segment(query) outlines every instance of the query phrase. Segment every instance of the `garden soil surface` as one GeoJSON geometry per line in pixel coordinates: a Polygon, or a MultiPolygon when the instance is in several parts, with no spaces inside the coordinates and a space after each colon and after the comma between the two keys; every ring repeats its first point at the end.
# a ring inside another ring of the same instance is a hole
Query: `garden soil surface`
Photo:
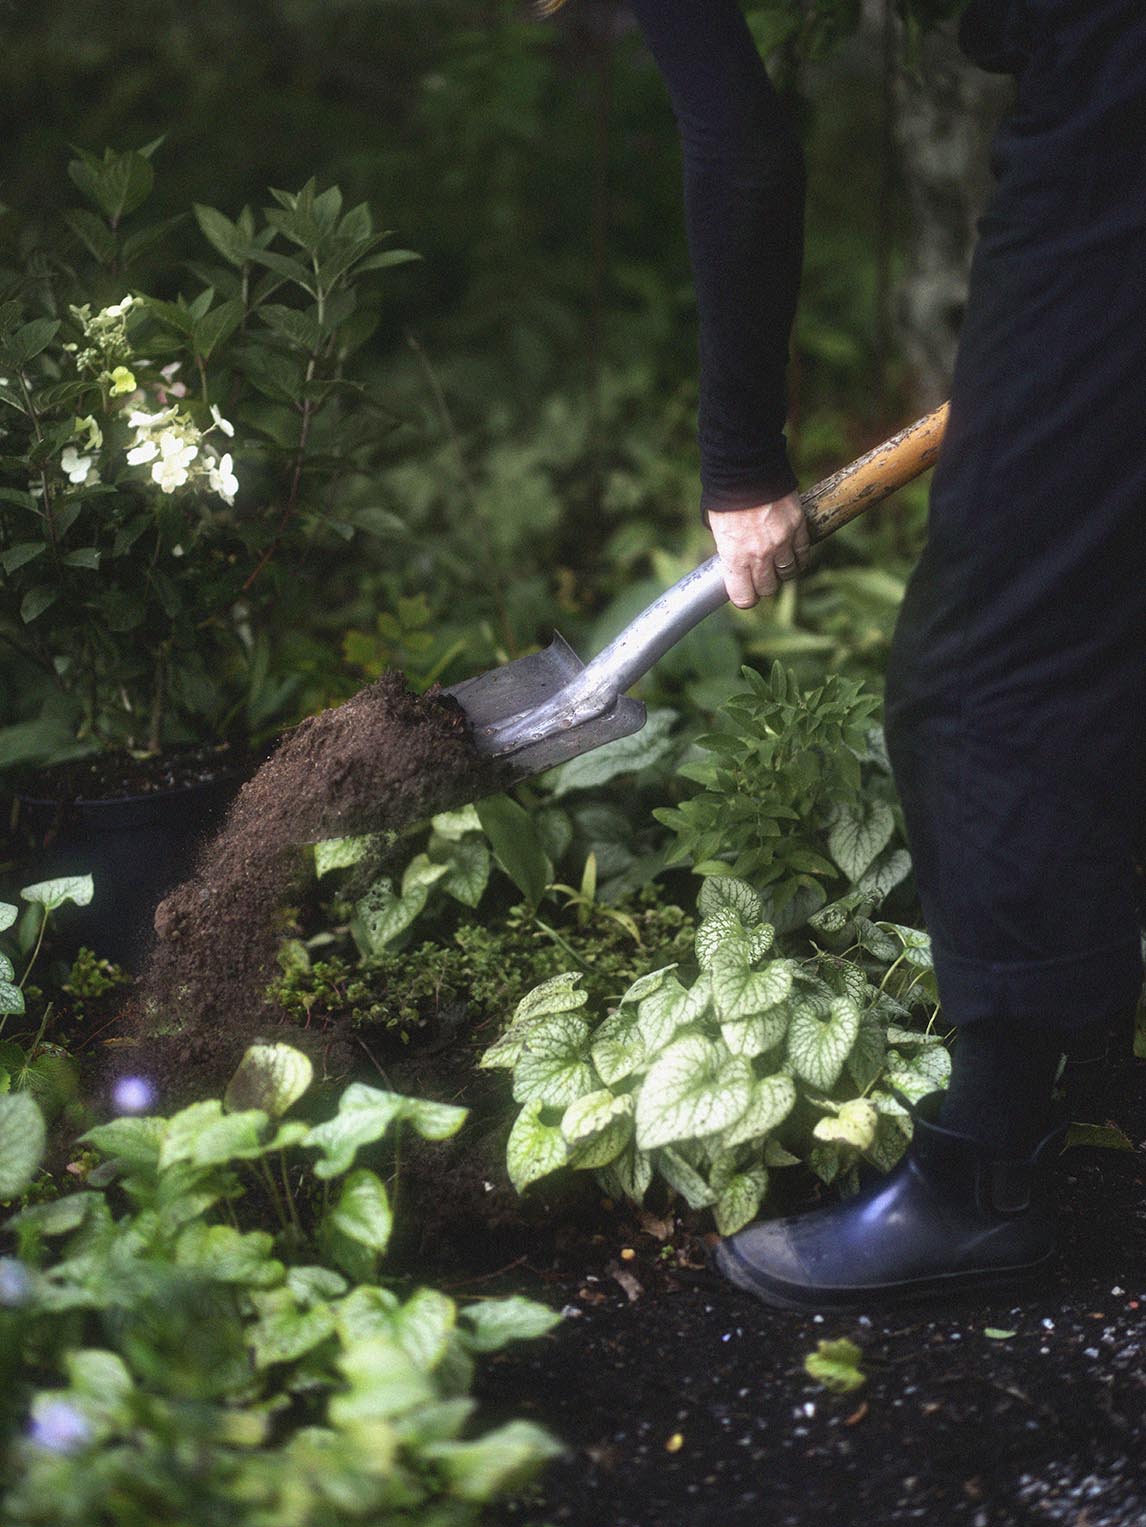
{"type": "Polygon", "coordinates": [[[147,1039],[168,1016],[177,1015],[181,1042],[168,1047],[167,1060],[177,1074],[192,1068],[198,1079],[232,1071],[250,1037],[275,1017],[262,995],[272,975],[283,907],[303,885],[308,869],[302,846],[327,837],[394,832],[416,818],[482,797],[497,787],[491,770],[475,752],[460,706],[442,694],[411,695],[401,674],[392,670],[344,703],[305,720],[286,735],[269,759],[240,791],[218,835],[202,849],[194,876],[162,901],[155,914],[156,942],[143,979],[135,1016],[137,1031],[147,1039]]]}
{"type": "Polygon", "coordinates": [[[517,1291],[559,1307],[567,1318],[548,1339],[519,1345],[481,1365],[477,1389],[485,1420],[522,1416],[545,1424],[569,1449],[533,1492],[502,1510],[497,1527],[838,1527],[926,1522],[934,1527],[1143,1527],[1146,1515],[1146,1062],[1125,1060],[1109,1073],[1087,1118],[1117,1124],[1133,1149],[1071,1147],[1057,1166],[1062,1238],[1056,1268],[1039,1286],[847,1315],[785,1314],[764,1307],[707,1271],[705,1236],[689,1231],[670,1209],[640,1214],[594,1197],[589,1218],[570,1218],[546,1239],[535,1227],[505,1270],[493,1264],[513,1247],[495,1232],[471,1242],[466,1263],[448,1245],[437,1281],[459,1297],[517,1291]],[[860,1346],[866,1384],[848,1394],[832,1395],[803,1368],[818,1342],[844,1337],[860,1346]]]}

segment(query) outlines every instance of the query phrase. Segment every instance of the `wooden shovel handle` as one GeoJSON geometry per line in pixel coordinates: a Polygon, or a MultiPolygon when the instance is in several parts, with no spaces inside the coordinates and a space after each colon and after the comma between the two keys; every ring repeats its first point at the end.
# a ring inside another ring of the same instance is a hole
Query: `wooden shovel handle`
{"type": "Polygon", "coordinates": [[[818,542],[934,465],[947,424],[949,404],[945,402],[938,408],[801,495],[811,539],[818,542]]]}

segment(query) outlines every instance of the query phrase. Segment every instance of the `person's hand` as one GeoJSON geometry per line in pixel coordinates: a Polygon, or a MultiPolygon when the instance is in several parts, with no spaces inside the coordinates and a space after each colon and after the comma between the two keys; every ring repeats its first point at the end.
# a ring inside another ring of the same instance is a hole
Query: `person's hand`
{"type": "Polygon", "coordinates": [[[752,608],[761,597],[774,596],[782,582],[792,579],[807,567],[810,554],[810,541],[807,524],[798,493],[794,491],[773,502],[738,510],[711,511],[709,521],[718,552],[724,565],[726,586],[730,601],[739,608],[752,608]]]}

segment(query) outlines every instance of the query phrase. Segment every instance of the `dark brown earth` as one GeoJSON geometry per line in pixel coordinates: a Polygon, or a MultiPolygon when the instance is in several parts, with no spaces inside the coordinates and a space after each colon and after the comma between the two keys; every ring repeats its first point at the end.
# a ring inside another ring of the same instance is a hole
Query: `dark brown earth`
{"type": "Polygon", "coordinates": [[[287,735],[263,767],[242,787],[218,835],[203,848],[193,877],[170,894],[155,911],[156,939],[131,1019],[142,1036],[177,1027],[180,1041],[168,1058],[170,1065],[195,1068],[198,1077],[234,1066],[252,1035],[275,1018],[262,995],[272,973],[282,911],[302,885],[307,868],[302,846],[323,838],[395,830],[423,815],[480,797],[495,787],[469,739],[462,710],[441,693],[410,694],[400,673],[390,671],[344,704],[307,719],[287,735]]]}
{"type": "Polygon", "coordinates": [[[1054,1272],[1034,1290],[996,1292],[855,1315],[796,1315],[768,1310],[704,1269],[703,1245],[672,1213],[643,1215],[596,1204],[596,1221],[520,1247],[508,1272],[492,1278],[453,1269],[456,1296],[516,1290],[564,1309],[567,1319],[551,1338],[515,1347],[481,1366],[477,1389],[486,1418],[525,1416],[545,1424],[569,1445],[568,1459],[551,1468],[537,1492],[495,1516],[498,1527],[878,1527],[923,1522],[935,1527],[1143,1527],[1146,1506],[1146,1062],[1126,1060],[1110,1075],[1104,1108],[1088,1117],[1116,1122],[1136,1148],[1127,1152],[1074,1147],[1063,1155],[1055,1177],[1061,1208],[1061,1251],[1054,1272]],[[850,1394],[832,1395],[803,1370],[819,1340],[842,1337],[859,1344],[867,1384],[850,1394]]]}

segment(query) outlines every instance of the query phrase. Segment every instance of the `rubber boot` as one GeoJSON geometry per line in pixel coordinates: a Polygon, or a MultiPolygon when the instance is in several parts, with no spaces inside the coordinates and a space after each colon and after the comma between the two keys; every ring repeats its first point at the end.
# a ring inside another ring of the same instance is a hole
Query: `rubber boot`
{"type": "Polygon", "coordinates": [[[934,1121],[943,1093],[930,1094],[913,1109],[914,1135],[907,1153],[891,1173],[857,1195],[837,1205],[792,1217],[756,1223],[718,1243],[715,1265],[730,1281],[772,1306],[785,1309],[844,1310],[878,1306],[970,1287],[1012,1283],[1046,1270],[1054,1253],[1054,1223],[1043,1189],[1046,1163],[1059,1151],[1065,1134],[1065,1120],[1057,1120],[1025,1160],[992,1160],[975,1140],[940,1127],[934,1121]]]}

